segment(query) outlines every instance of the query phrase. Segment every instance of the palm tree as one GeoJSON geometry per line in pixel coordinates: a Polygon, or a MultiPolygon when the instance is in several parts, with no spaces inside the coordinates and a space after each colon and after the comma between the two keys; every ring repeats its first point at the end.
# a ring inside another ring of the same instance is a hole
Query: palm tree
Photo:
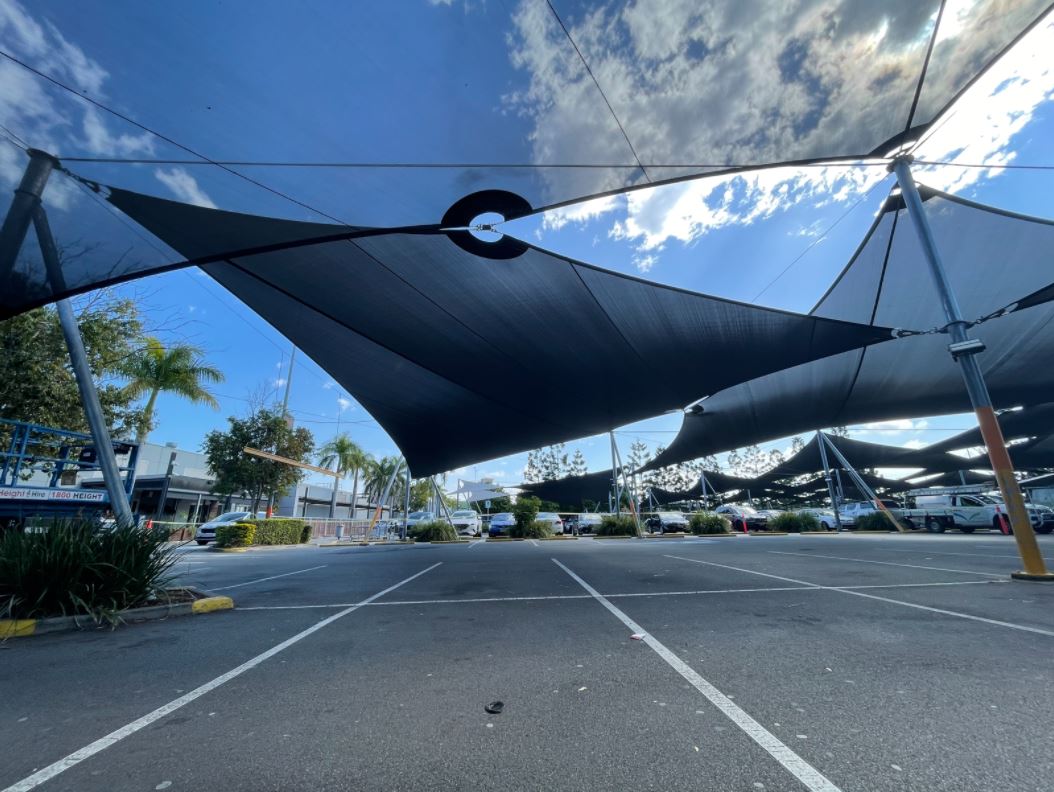
{"type": "Polygon", "coordinates": [[[202,403],[219,410],[219,404],[214,396],[205,388],[205,383],[219,383],[224,381],[224,375],[217,369],[206,364],[199,348],[186,344],[177,344],[166,347],[157,338],[147,337],[145,346],[121,366],[120,373],[131,381],[123,388],[128,396],[133,399],[149,394],[137,431],[136,442],[142,444],[149,434],[157,396],[162,392],[171,393],[182,396],[195,403],[202,403]]]}
{"type": "Polygon", "coordinates": [[[351,519],[355,519],[360,472],[364,470],[372,459],[363,449],[350,439],[346,433],[341,433],[320,448],[320,462],[323,467],[333,467],[336,473],[330,507],[329,516],[332,520],[335,516],[337,496],[339,483],[350,473],[354,474],[350,515],[351,519]]]}
{"type": "Polygon", "coordinates": [[[377,502],[381,506],[380,499],[384,497],[386,487],[397,467],[402,465],[403,459],[397,456],[386,456],[378,460],[371,460],[366,469],[365,490],[369,500],[377,502]]]}

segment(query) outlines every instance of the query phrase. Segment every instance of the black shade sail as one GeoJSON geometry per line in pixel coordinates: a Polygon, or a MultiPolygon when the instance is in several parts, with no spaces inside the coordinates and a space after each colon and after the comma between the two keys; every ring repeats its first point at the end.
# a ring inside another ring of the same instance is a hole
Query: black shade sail
{"type": "MultiPolygon", "coordinates": [[[[1040,404],[1023,409],[1003,412],[999,416],[999,421],[1005,440],[1011,440],[1019,438],[1049,436],[1054,434],[1054,404],[1040,404]]],[[[983,447],[984,443],[979,428],[974,428],[927,446],[926,450],[939,451],[949,451],[983,447]]]]}
{"type": "MultiPolygon", "coordinates": [[[[885,155],[903,143],[916,141],[995,60],[1050,11],[1050,0],[979,0],[946,8],[943,0],[804,0],[796,3],[658,0],[635,4],[597,0],[509,0],[505,2],[407,2],[364,0],[305,9],[296,3],[140,3],[133,14],[122,4],[37,0],[25,25],[10,24],[2,49],[7,72],[34,101],[11,101],[4,128],[25,145],[49,150],[82,178],[147,193],[160,182],[210,204],[255,215],[386,228],[440,224],[454,205],[497,212],[508,218],[597,196],[711,174],[786,164],[854,160],[885,155]]],[[[154,250],[77,192],[78,185],[52,183],[70,210],[54,212],[60,239],[84,241],[81,286],[168,263],[167,250],[154,250]]],[[[0,272],[3,309],[9,313],[40,303],[40,292],[0,272]]]]}
{"type": "Polygon", "coordinates": [[[612,470],[603,470],[579,476],[571,476],[558,479],[520,484],[521,493],[534,496],[544,501],[550,501],[575,510],[583,508],[586,501],[601,505],[607,511],[610,497],[613,497],[612,470]]]}
{"type": "MultiPolygon", "coordinates": [[[[969,411],[970,405],[959,370],[947,352],[948,336],[935,333],[904,338],[880,347],[845,353],[748,382],[703,400],[700,411],[686,415],[680,432],[665,453],[650,461],[649,469],[822,427],[969,411]]],[[[1017,215],[927,189],[924,204],[945,267],[966,318],[986,317],[1054,281],[1054,222],[1017,215]]],[[[840,277],[811,313],[815,316],[866,321],[901,328],[940,328],[946,323],[910,218],[893,200],[879,217],[840,277]]],[[[978,357],[996,407],[1049,402],[1054,387],[1054,335],[1054,309],[1049,302],[1018,310],[980,325],[971,332],[988,346],[978,357]]]]}
{"type": "Polygon", "coordinates": [[[370,412],[400,447],[415,475],[422,476],[518,451],[593,434],[683,406],[699,396],[789,365],[891,338],[889,329],[767,309],[645,282],[525,246],[516,258],[494,259],[473,254],[442,232],[347,232],[335,226],[316,244],[303,243],[319,227],[270,219],[263,239],[257,234],[262,220],[115,190],[111,198],[127,214],[206,271],[313,358],[370,412]],[[646,366],[672,370],[703,347],[712,363],[659,383],[641,377],[612,374],[646,366]],[[221,262],[203,253],[202,240],[234,252],[221,262]],[[566,388],[570,382],[596,383],[587,388],[566,388]]]}

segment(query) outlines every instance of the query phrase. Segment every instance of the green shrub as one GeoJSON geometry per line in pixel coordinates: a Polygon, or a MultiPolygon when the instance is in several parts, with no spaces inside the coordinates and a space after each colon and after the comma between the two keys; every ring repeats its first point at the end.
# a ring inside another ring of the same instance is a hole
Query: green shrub
{"type": "Polygon", "coordinates": [[[854,526],[856,530],[881,531],[895,530],[896,527],[884,512],[876,512],[863,515],[857,518],[854,526]]]}
{"type": "Polygon", "coordinates": [[[255,526],[255,534],[251,543],[257,545],[279,545],[304,543],[310,538],[311,528],[304,520],[293,518],[269,518],[263,519],[245,520],[243,524],[250,524],[255,526]]]}
{"type": "Polygon", "coordinates": [[[451,524],[443,520],[433,520],[435,521],[421,522],[411,527],[409,536],[415,541],[421,542],[444,541],[455,541],[458,537],[456,531],[451,524]]]}
{"type": "Polygon", "coordinates": [[[28,533],[9,531],[0,534],[0,618],[39,618],[63,615],[87,614],[97,621],[106,620],[116,624],[118,611],[138,606],[163,596],[163,589],[170,579],[169,570],[178,558],[168,543],[168,530],[132,526],[103,529],[93,520],[56,521],[42,528],[28,533]]]}
{"type": "Polygon", "coordinates": [[[516,528],[526,531],[536,518],[541,506],[541,502],[537,497],[531,496],[518,496],[516,503],[512,507],[512,513],[514,517],[516,528]]]}
{"type": "Polygon", "coordinates": [[[256,527],[253,523],[234,523],[217,527],[215,535],[216,539],[215,543],[218,548],[247,547],[254,543],[256,527]]]}
{"type": "Polygon", "coordinates": [[[609,514],[602,517],[600,526],[597,528],[596,535],[601,536],[632,535],[637,535],[637,527],[636,522],[632,516],[626,515],[613,515],[609,514]]]}
{"type": "Polygon", "coordinates": [[[767,525],[768,530],[792,533],[797,533],[821,530],[820,522],[815,516],[805,513],[783,512],[769,519],[767,525]]]}
{"type": "Polygon", "coordinates": [[[690,515],[689,519],[689,523],[692,533],[697,535],[708,534],[716,534],[731,533],[732,529],[731,523],[725,516],[709,512],[697,512],[690,515]]]}
{"type": "Polygon", "coordinates": [[[518,523],[510,529],[510,536],[514,538],[547,538],[552,536],[552,528],[550,524],[534,520],[523,527],[518,523]]]}

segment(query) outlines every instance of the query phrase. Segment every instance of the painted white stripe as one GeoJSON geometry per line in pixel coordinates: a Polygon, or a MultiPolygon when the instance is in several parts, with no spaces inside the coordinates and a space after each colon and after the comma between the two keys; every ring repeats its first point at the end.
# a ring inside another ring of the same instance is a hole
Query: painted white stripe
{"type": "Polygon", "coordinates": [[[468,549],[472,549],[477,546],[485,543],[485,540],[481,539],[477,539],[479,540],[472,541],[470,544],[470,548],[468,549]]]}
{"type": "Polygon", "coordinates": [[[231,585],[218,587],[210,587],[210,591],[221,591],[244,586],[299,574],[312,571],[326,567],[328,565],[320,565],[314,567],[253,580],[231,585]]]}
{"type": "Polygon", "coordinates": [[[840,792],[839,788],[766,729],[653,636],[561,562],[553,557],[552,561],[562,569],[595,599],[635,634],[641,634],[643,641],[738,727],[774,758],[811,792],[840,792]]]}
{"type": "Polygon", "coordinates": [[[1,792],[27,792],[173,712],[246,672],[300,641],[343,617],[412,581],[439,566],[439,562],[323,620],[210,681],[78,750],[6,788],[1,792]]]}
{"type": "MultiPolygon", "coordinates": [[[[1011,582],[1002,580],[994,581],[983,580],[979,581],[963,581],[896,584],[873,584],[834,588],[816,585],[708,590],[657,592],[610,593],[603,595],[609,598],[663,597],[800,591],[914,588],[977,585],[1003,585],[1011,582]]],[[[406,601],[396,600],[369,603],[370,607],[410,605],[416,606],[432,605],[517,602],[590,599],[590,595],[539,595],[537,596],[474,598],[456,598],[406,601]]],[[[250,606],[238,607],[238,611],[255,611],[344,608],[352,603],[250,606]]]]}
{"type": "Polygon", "coordinates": [[[675,556],[665,556],[680,560],[728,569],[745,573],[806,585],[819,589],[839,592],[851,595],[885,602],[925,611],[1017,630],[1054,637],[1054,631],[982,617],[970,614],[927,606],[909,602],[895,600],[854,590],[849,587],[842,587],[824,586],[794,579],[717,563],[675,556]]]}
{"type": "Polygon", "coordinates": [[[884,548],[891,552],[912,553],[916,555],[934,555],[965,556],[991,558],[1000,558],[1019,559],[1020,555],[1002,554],[978,553],[960,553],[943,551],[939,551],[912,549],[884,548]]]}
{"type": "Polygon", "coordinates": [[[847,561],[851,562],[893,566],[918,569],[1000,578],[1006,578],[1006,574],[993,573],[970,570],[956,569],[882,561],[845,557],[841,557],[811,553],[801,553],[785,551],[767,551],[773,554],[787,555],[847,561]]]}

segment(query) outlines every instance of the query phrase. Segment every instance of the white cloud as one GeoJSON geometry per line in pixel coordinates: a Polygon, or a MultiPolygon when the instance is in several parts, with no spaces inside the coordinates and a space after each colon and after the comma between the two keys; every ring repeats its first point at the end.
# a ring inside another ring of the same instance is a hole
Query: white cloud
{"type": "Polygon", "coordinates": [[[339,411],[342,413],[346,411],[352,406],[352,402],[350,399],[343,397],[338,397],[337,400],[339,411]]]}
{"type": "Polygon", "coordinates": [[[623,202],[621,196],[606,196],[554,209],[543,215],[543,228],[547,230],[558,230],[569,224],[583,224],[618,209],[623,202]]]}
{"type": "Polygon", "coordinates": [[[272,387],[282,387],[287,383],[287,379],[279,377],[272,381],[272,387]]]}
{"type": "Polygon", "coordinates": [[[213,201],[198,184],[195,178],[182,167],[174,167],[170,170],[159,168],[155,169],[155,177],[166,186],[181,200],[187,203],[206,208],[217,208],[213,201]]]}
{"type": "Polygon", "coordinates": [[[632,260],[632,262],[640,273],[648,273],[658,261],[658,257],[651,254],[644,255],[635,255],[632,260]]]}
{"type": "Polygon", "coordinates": [[[321,387],[325,390],[330,390],[334,388],[337,384],[332,380],[328,380],[323,383],[321,387]]]}

